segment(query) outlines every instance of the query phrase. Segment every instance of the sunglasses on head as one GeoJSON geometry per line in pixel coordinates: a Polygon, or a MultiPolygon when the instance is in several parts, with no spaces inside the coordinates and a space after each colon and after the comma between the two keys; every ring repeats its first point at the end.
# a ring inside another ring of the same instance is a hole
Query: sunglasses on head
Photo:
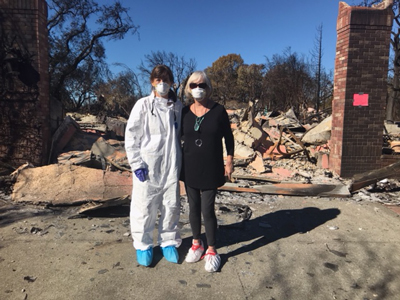
{"type": "Polygon", "coordinates": [[[200,84],[194,83],[190,83],[189,87],[191,88],[189,89],[194,89],[198,87],[203,89],[207,88],[207,84],[205,83],[198,83],[200,84]]]}

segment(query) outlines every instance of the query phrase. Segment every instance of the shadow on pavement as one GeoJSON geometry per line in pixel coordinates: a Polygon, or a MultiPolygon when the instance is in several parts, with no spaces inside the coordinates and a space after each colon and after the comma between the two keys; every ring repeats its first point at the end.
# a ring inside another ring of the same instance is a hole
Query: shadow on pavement
{"type": "Polygon", "coordinates": [[[305,233],[312,230],[330,220],[334,219],[340,214],[340,210],[335,208],[322,210],[314,207],[307,207],[302,209],[285,210],[281,210],[252,219],[219,227],[219,231],[218,248],[237,244],[256,239],[256,240],[226,254],[221,254],[221,269],[229,258],[247,252],[251,251],[283,238],[299,233],[305,233]]]}
{"type": "Polygon", "coordinates": [[[33,217],[45,216],[55,214],[54,211],[48,209],[31,207],[27,207],[20,205],[7,204],[0,207],[0,228],[4,227],[17,222],[33,217]]]}
{"type": "MultiPolygon", "coordinates": [[[[295,234],[308,232],[330,220],[334,219],[340,214],[340,210],[335,208],[322,210],[315,207],[308,207],[301,209],[285,210],[281,210],[255,218],[227,225],[220,225],[218,231],[217,248],[233,246],[233,245],[253,241],[225,254],[220,254],[221,258],[221,269],[229,258],[257,249],[275,241],[288,237],[295,234]]],[[[192,236],[183,239],[180,252],[186,253],[191,246],[192,236]]],[[[206,241],[204,233],[201,238],[205,243],[206,241]]]]}

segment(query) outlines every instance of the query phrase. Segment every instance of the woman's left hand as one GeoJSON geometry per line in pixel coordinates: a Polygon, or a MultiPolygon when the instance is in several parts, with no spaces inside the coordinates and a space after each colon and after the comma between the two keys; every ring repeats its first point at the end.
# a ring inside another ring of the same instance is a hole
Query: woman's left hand
{"type": "Polygon", "coordinates": [[[233,172],[234,167],[233,166],[233,158],[230,154],[229,156],[227,156],[225,167],[225,176],[228,177],[229,181],[231,181],[231,176],[233,172]]]}

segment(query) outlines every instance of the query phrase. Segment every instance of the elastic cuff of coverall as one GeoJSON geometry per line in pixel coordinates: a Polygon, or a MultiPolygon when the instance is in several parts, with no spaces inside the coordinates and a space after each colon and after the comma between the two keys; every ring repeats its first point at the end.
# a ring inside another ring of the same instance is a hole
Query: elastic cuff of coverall
{"type": "Polygon", "coordinates": [[[137,243],[133,242],[133,246],[136,250],[140,250],[143,251],[148,250],[148,249],[153,247],[153,245],[146,245],[141,243],[137,243]]]}
{"type": "Polygon", "coordinates": [[[134,163],[136,164],[131,164],[130,167],[133,173],[135,170],[142,169],[146,169],[146,167],[144,163],[134,163]]]}
{"type": "Polygon", "coordinates": [[[181,245],[182,241],[181,239],[179,240],[171,240],[163,242],[160,243],[160,247],[165,248],[163,247],[173,246],[177,248],[181,245]]]}

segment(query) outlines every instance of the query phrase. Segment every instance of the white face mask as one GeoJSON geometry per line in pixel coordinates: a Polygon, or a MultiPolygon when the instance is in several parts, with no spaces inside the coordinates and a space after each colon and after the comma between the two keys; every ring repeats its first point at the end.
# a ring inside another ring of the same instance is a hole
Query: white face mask
{"type": "Polygon", "coordinates": [[[155,87],[155,88],[158,94],[160,94],[162,96],[166,96],[168,94],[170,87],[170,85],[164,82],[162,82],[158,84],[155,87]]]}
{"type": "Polygon", "coordinates": [[[198,87],[196,88],[191,90],[192,95],[195,99],[200,101],[203,100],[206,95],[206,90],[198,87]]]}

